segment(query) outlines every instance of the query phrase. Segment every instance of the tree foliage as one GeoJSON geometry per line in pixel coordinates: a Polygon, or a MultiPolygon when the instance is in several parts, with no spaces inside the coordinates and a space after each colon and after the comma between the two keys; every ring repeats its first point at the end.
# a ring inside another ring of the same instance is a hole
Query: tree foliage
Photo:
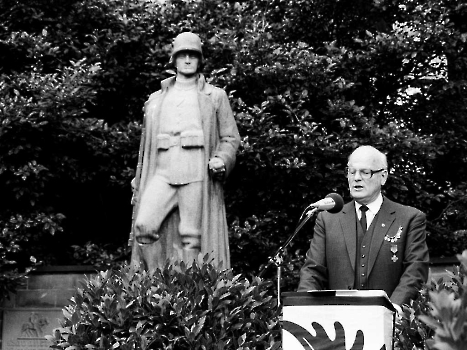
{"type": "MultiPolygon", "coordinates": [[[[131,223],[130,186],[136,164],[143,104],[149,94],[158,89],[160,80],[172,74],[167,66],[171,40],[181,31],[192,30],[202,37],[206,59],[205,74],[211,83],[227,89],[242,138],[237,165],[226,187],[226,203],[231,232],[232,263],[236,271],[254,275],[296,228],[303,208],[332,191],[342,195],[347,202],[349,198],[343,171],[349,154],[357,145],[372,144],[388,155],[391,168],[385,194],[394,200],[420,208],[428,214],[428,241],[432,256],[454,255],[466,247],[466,79],[467,3],[449,0],[429,1],[388,0],[370,1],[257,0],[253,1],[187,0],[155,1],[145,0],[23,1],[3,0],[0,5],[0,176],[1,270],[11,272],[29,265],[31,255],[48,264],[67,264],[90,259],[82,255],[95,254],[96,246],[106,250],[98,260],[105,264],[128,258],[123,252],[131,223]]],[[[284,252],[284,288],[295,288],[298,270],[312,234],[312,221],[284,252]]]]}

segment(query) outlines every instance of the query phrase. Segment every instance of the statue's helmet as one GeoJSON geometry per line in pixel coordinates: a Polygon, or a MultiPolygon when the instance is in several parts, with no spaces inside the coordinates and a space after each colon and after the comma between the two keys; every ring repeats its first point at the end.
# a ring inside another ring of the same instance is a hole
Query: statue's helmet
{"type": "Polygon", "coordinates": [[[202,51],[202,45],[201,40],[198,35],[190,32],[183,32],[176,37],[173,42],[173,46],[169,64],[170,62],[173,66],[176,54],[182,51],[190,51],[199,53],[200,57],[200,66],[202,67],[204,59],[202,51]]]}

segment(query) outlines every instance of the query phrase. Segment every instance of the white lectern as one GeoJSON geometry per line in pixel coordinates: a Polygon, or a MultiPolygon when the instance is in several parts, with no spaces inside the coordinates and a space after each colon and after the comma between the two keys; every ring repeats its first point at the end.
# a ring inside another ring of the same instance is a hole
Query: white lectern
{"type": "Polygon", "coordinates": [[[394,333],[395,309],[384,291],[376,290],[323,290],[325,291],[289,292],[282,293],[283,314],[282,327],[282,350],[392,350],[394,333]]]}

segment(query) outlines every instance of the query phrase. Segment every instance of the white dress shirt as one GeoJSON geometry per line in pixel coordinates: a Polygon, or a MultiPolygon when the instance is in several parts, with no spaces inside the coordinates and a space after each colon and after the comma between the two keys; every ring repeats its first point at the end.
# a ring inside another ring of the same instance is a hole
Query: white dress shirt
{"type": "MultiPolygon", "coordinates": [[[[376,215],[379,211],[383,202],[383,198],[381,193],[379,193],[378,197],[372,202],[366,205],[369,208],[366,212],[367,226],[367,230],[370,226],[372,221],[376,215]]],[[[356,201],[355,203],[356,213],[359,221],[361,218],[361,212],[360,207],[363,205],[356,201]]]]}

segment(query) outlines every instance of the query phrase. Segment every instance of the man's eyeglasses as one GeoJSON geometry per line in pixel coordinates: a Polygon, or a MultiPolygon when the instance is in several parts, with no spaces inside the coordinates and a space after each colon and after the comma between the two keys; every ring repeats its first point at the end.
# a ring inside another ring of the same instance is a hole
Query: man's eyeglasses
{"type": "Polygon", "coordinates": [[[357,171],[359,172],[362,179],[369,179],[375,174],[387,170],[383,168],[378,170],[364,169],[356,170],[358,169],[346,167],[345,173],[347,178],[352,178],[356,175],[357,171]]]}

